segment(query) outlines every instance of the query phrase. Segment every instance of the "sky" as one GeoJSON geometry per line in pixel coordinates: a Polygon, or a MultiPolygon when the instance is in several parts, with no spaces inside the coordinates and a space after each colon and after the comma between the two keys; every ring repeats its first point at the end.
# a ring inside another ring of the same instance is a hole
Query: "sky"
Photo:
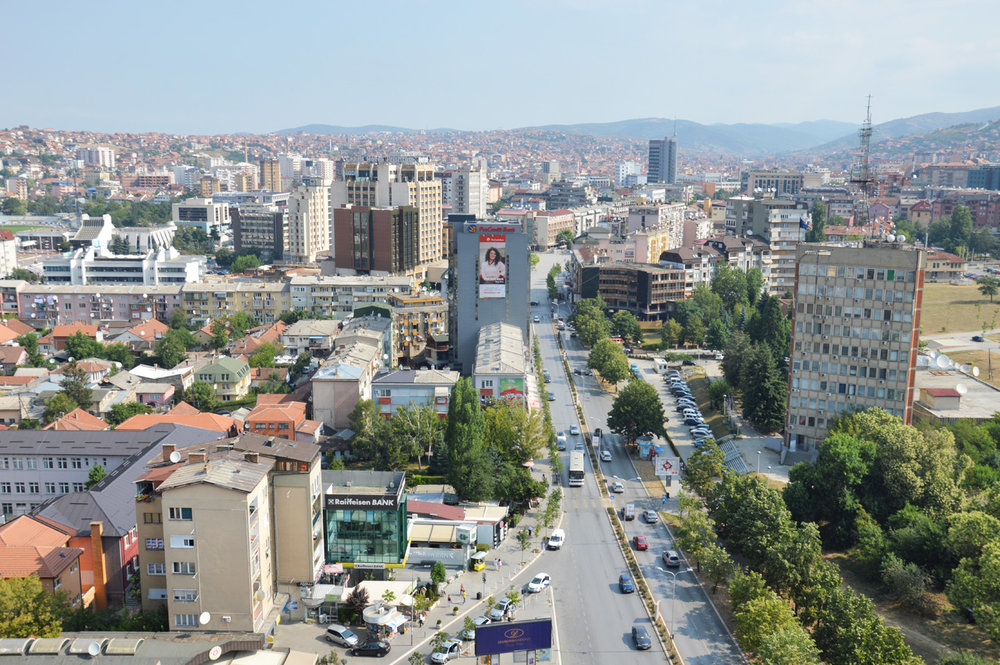
{"type": "Polygon", "coordinates": [[[4,67],[0,79],[0,127],[29,126],[73,130],[206,134],[272,131],[314,123],[350,126],[384,124],[421,129],[484,130],[652,117],[681,118],[702,123],[789,122],[830,119],[859,124],[864,118],[865,97],[871,93],[873,123],[930,112],[956,112],[1000,105],[1000,2],[989,0],[770,0],[666,0],[340,1],[172,0],[168,2],[23,2],[2,0],[4,67]]]}

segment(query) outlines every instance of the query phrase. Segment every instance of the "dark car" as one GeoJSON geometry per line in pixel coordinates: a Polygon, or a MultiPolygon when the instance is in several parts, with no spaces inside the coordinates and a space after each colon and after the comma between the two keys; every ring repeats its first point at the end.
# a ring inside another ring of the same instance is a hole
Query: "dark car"
{"type": "Polygon", "coordinates": [[[647,650],[651,648],[651,640],[645,627],[639,626],[633,626],[632,631],[632,639],[636,648],[640,650],[647,650]]]}
{"type": "Polygon", "coordinates": [[[635,589],[634,584],[630,575],[626,573],[622,573],[619,577],[619,582],[618,582],[621,593],[634,593],[635,589]]]}
{"type": "Polygon", "coordinates": [[[971,338],[972,341],[977,342],[983,342],[983,337],[980,335],[976,335],[971,338]]]}
{"type": "Polygon", "coordinates": [[[389,653],[391,648],[388,643],[381,641],[370,641],[349,650],[350,654],[355,656],[384,657],[389,653]]]}
{"type": "Polygon", "coordinates": [[[693,366],[696,364],[693,360],[686,359],[682,361],[682,365],[687,366],[693,366]]]}
{"type": "Polygon", "coordinates": [[[532,300],[531,302],[530,300],[530,306],[538,306],[540,302],[532,300]]]}

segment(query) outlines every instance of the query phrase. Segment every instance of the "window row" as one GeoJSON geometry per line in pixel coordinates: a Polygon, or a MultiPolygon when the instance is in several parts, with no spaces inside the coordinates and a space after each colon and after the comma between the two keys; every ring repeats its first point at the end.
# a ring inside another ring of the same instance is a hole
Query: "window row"
{"type": "MultiPolygon", "coordinates": [[[[869,386],[858,384],[854,384],[827,382],[818,382],[818,388],[805,387],[801,389],[793,388],[793,391],[805,389],[810,389],[825,392],[827,396],[842,395],[875,398],[889,401],[904,400],[906,395],[906,389],[895,389],[876,386],[869,386]]],[[[790,399],[790,406],[794,406],[798,403],[805,402],[806,398],[802,397],[800,402],[798,397],[793,394],[790,399]]],[[[810,397],[810,401],[816,400],[810,397]]]]}
{"type": "Polygon", "coordinates": [[[819,321],[797,321],[795,325],[795,332],[799,334],[807,334],[840,337],[888,342],[896,342],[909,337],[897,328],[881,327],[873,327],[830,324],[819,321]]]}
{"type": "MultiPolygon", "coordinates": [[[[83,469],[98,465],[102,466],[108,471],[108,458],[72,457],[66,457],[46,456],[41,458],[41,469],[83,469]]],[[[38,458],[21,456],[0,456],[0,470],[34,470],[39,468],[38,458]]]]}
{"type": "Polygon", "coordinates": [[[860,300],[891,303],[895,302],[902,303],[912,303],[915,298],[915,291],[907,290],[875,289],[877,288],[812,283],[804,281],[799,281],[797,289],[797,294],[805,296],[809,296],[860,300]]]}
{"type": "MultiPolygon", "coordinates": [[[[40,483],[36,482],[9,482],[5,481],[0,483],[0,494],[40,494],[40,483]]],[[[45,494],[67,494],[72,490],[74,492],[83,492],[86,488],[85,483],[81,482],[67,483],[69,482],[46,482],[44,485],[45,494]]]]}
{"type": "Polygon", "coordinates": [[[805,276],[862,280],[866,279],[871,280],[897,282],[915,282],[917,271],[888,269],[875,267],[822,265],[810,263],[799,263],[799,274],[805,276]]]}
{"type": "Polygon", "coordinates": [[[908,310],[858,306],[847,306],[813,303],[807,303],[799,302],[796,307],[797,314],[813,314],[817,316],[827,316],[848,319],[852,318],[879,321],[893,321],[897,322],[912,321],[912,311],[908,310]]]}
{"type": "MultiPolygon", "coordinates": [[[[818,372],[824,374],[837,375],[894,381],[905,378],[908,373],[904,370],[900,370],[862,365],[850,365],[817,361],[793,360],[793,372],[800,370],[818,372]]],[[[799,387],[800,378],[792,378],[792,387],[799,387]]],[[[801,379],[803,385],[800,387],[806,387],[811,382],[806,379],[801,379]]]]}

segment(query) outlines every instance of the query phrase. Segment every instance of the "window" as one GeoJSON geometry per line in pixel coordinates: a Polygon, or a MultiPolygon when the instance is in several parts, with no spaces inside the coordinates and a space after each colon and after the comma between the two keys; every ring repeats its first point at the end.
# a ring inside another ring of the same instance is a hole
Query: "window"
{"type": "Polygon", "coordinates": [[[145,548],[148,550],[164,550],[164,542],[162,538],[146,538],[145,543],[145,548]]]}
{"type": "Polygon", "coordinates": [[[170,538],[170,542],[171,548],[193,548],[195,544],[195,540],[193,536],[185,535],[172,535],[170,538]]]}
{"type": "Polygon", "coordinates": [[[147,563],[147,574],[154,576],[162,576],[166,574],[166,569],[164,563],[147,563]]]}
{"type": "Polygon", "coordinates": [[[173,593],[173,600],[181,602],[193,602],[197,600],[197,590],[193,589],[175,589],[173,593]]]}
{"type": "Polygon", "coordinates": [[[194,562],[179,562],[175,561],[172,565],[172,570],[173,574],[190,575],[194,575],[196,571],[194,562]]]}
{"type": "Polygon", "coordinates": [[[148,595],[149,600],[166,600],[167,596],[167,590],[164,588],[150,588],[148,595]]]}
{"type": "Polygon", "coordinates": [[[69,491],[69,482],[60,482],[58,484],[59,494],[67,494],[69,491]]]}
{"type": "Polygon", "coordinates": [[[1,503],[0,508],[4,514],[9,514],[13,512],[13,503],[1,503]]]}
{"type": "Polygon", "coordinates": [[[56,494],[56,483],[52,482],[45,482],[45,494],[56,494]]]}
{"type": "Polygon", "coordinates": [[[24,462],[23,458],[19,457],[12,457],[11,460],[11,468],[15,470],[23,470],[24,466],[24,462]]]}
{"type": "Polygon", "coordinates": [[[43,457],[42,459],[43,465],[43,469],[54,469],[54,457],[43,457]]]}
{"type": "Polygon", "coordinates": [[[14,493],[21,494],[25,493],[25,482],[14,482],[14,493]]]}
{"type": "Polygon", "coordinates": [[[68,469],[68,459],[65,457],[58,457],[56,460],[58,469],[68,469]]]}
{"type": "Polygon", "coordinates": [[[85,488],[85,483],[81,482],[75,482],[71,485],[73,485],[73,491],[76,492],[81,492],[85,491],[86,487],[85,488]]]}
{"type": "MultiPolygon", "coordinates": [[[[0,494],[11,494],[11,482],[0,482],[0,494]]],[[[4,512],[9,512],[8,510],[4,512]]]]}
{"type": "Polygon", "coordinates": [[[193,627],[198,625],[198,618],[196,614],[175,614],[175,625],[178,627],[193,627]]]}
{"type": "Polygon", "coordinates": [[[53,582],[53,588],[54,590],[58,590],[61,586],[61,578],[55,578],[53,582]]]}
{"type": "Polygon", "coordinates": [[[39,482],[28,482],[29,493],[35,494],[39,494],[39,482]]]}
{"type": "Polygon", "coordinates": [[[145,524],[158,524],[162,523],[162,513],[143,513],[143,519],[145,524]]]}
{"type": "Polygon", "coordinates": [[[28,457],[26,460],[28,469],[33,470],[37,469],[37,458],[32,457],[28,457]]]}
{"type": "Polygon", "coordinates": [[[169,510],[169,520],[192,520],[192,509],[189,507],[171,507],[169,510]]]}
{"type": "Polygon", "coordinates": [[[72,469],[82,469],[82,458],[78,457],[71,458],[72,469]]]}
{"type": "Polygon", "coordinates": [[[0,469],[9,469],[10,467],[10,459],[7,457],[0,457],[0,469]]]}

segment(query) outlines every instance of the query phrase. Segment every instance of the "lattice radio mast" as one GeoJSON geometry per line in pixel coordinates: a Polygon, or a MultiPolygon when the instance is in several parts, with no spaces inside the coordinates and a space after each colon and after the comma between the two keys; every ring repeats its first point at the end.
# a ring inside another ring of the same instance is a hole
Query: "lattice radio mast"
{"type": "Polygon", "coordinates": [[[859,174],[850,181],[858,186],[861,192],[861,207],[859,214],[862,225],[870,225],[870,198],[871,186],[874,182],[870,167],[870,145],[873,132],[871,118],[871,95],[867,95],[866,118],[858,133],[861,145],[861,161],[859,174]]]}

